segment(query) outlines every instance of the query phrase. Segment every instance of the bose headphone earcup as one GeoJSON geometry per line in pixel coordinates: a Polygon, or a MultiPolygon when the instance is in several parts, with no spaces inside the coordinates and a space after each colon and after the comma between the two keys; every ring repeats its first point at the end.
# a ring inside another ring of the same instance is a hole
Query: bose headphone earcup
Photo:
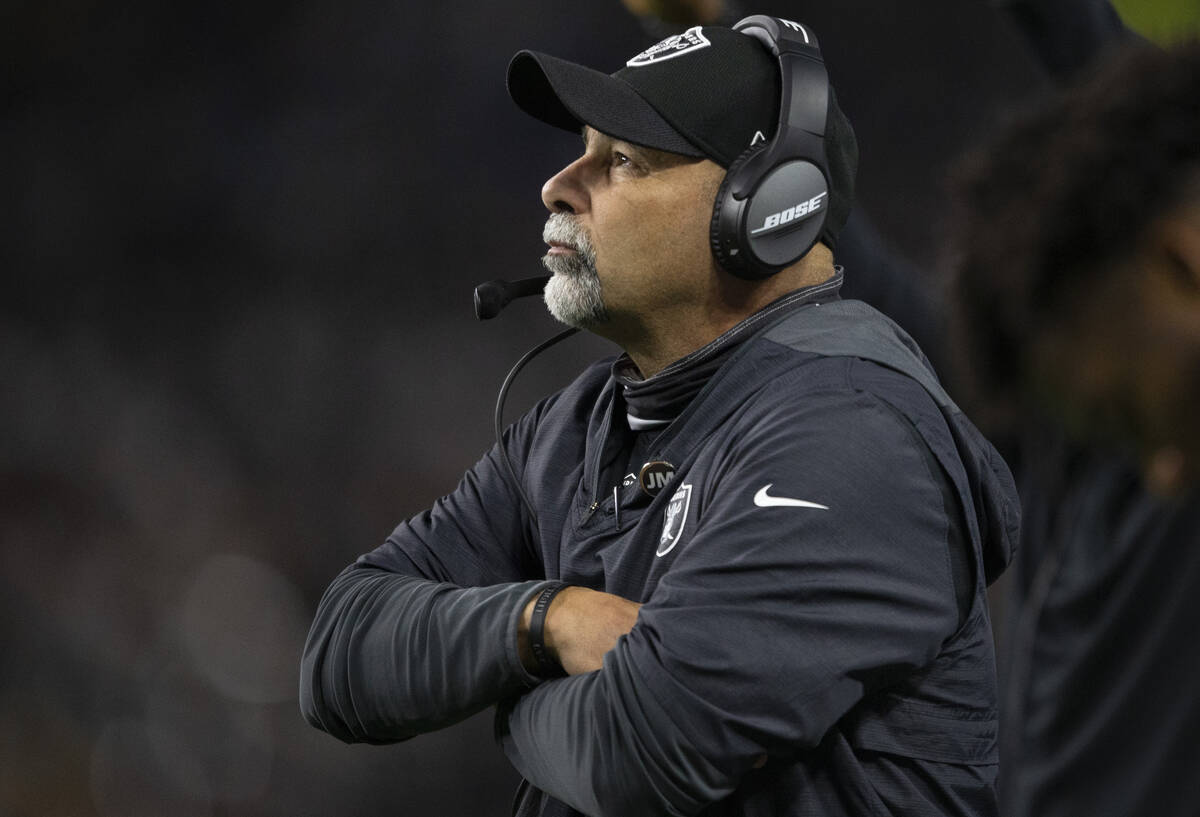
{"type": "Polygon", "coordinates": [[[747,162],[766,147],[765,141],[748,148],[731,163],[716,194],[710,228],[710,247],[718,263],[724,270],[737,277],[755,281],[772,273],[758,273],[747,266],[747,257],[738,224],[745,204],[734,199],[732,190],[735,180],[746,174],[745,167],[747,162]]]}
{"type": "Polygon", "coordinates": [[[765,145],[756,145],[741,154],[730,166],[716,196],[710,232],[710,245],[717,262],[730,274],[748,280],[762,280],[794,263],[806,254],[819,238],[828,208],[828,184],[825,174],[819,166],[804,158],[790,158],[772,166],[772,156],[764,154],[765,145]],[[741,200],[732,194],[734,189],[748,189],[747,195],[741,200]]]}

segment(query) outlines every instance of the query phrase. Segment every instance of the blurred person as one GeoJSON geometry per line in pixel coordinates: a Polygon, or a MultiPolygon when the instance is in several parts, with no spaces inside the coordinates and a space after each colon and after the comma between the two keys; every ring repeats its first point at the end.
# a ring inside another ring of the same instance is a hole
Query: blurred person
{"type": "Polygon", "coordinates": [[[1012,571],[1003,665],[1002,808],[1010,817],[1074,815],[1196,815],[1200,805],[1200,654],[1193,645],[1200,614],[1200,436],[1194,410],[1200,403],[1200,44],[1193,42],[1165,51],[1134,45],[1085,73],[1078,82],[1012,123],[964,166],[959,183],[962,223],[956,231],[955,296],[961,307],[961,344],[979,404],[988,409],[985,427],[1003,429],[1021,451],[1018,477],[1024,507],[1021,551],[1012,571]]]}
{"type": "Polygon", "coordinates": [[[995,814],[997,699],[985,587],[1007,564],[1019,523],[1015,491],[1005,463],[947,396],[915,342],[867,304],[838,297],[844,274],[832,255],[853,200],[857,141],[831,90],[814,34],[799,23],[759,16],[729,27],[695,27],[646,49],[612,76],[540,53],[520,52],[509,66],[509,92],[520,108],[546,123],[584,136],[583,154],[544,184],[547,307],[558,320],[615,341],[625,353],[595,364],[517,421],[451,492],[337,576],[319,604],[301,665],[301,706],[309,722],[345,741],[386,743],[442,728],[495,704],[498,743],[524,779],[513,810],[517,815],[995,814]]]}

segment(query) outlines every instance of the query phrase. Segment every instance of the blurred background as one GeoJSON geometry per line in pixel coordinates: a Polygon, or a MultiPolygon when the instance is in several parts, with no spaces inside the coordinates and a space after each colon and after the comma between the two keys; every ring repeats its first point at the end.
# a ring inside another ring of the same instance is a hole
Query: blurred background
{"type": "MultiPolygon", "coordinates": [[[[304,724],[296,704],[299,652],[320,593],[336,572],[447,490],[490,443],[495,390],[516,356],[557,329],[536,300],[518,303],[492,324],[475,322],[470,289],[482,280],[539,274],[542,181],[577,154],[579,141],[520,115],[504,90],[505,66],[519,48],[539,49],[611,71],[657,39],[618,2],[398,2],[100,3],[8,3],[0,14],[0,39],[8,68],[0,79],[0,163],[4,177],[0,356],[0,815],[507,815],[516,777],[492,743],[490,716],[393,747],[346,746],[304,724]]],[[[992,5],[966,0],[896,3],[843,0],[837,4],[765,3],[747,9],[788,14],[817,28],[841,103],[859,131],[859,201],[887,241],[933,278],[944,211],[942,176],[948,163],[1008,109],[1047,81],[1015,31],[992,5]]],[[[510,418],[610,347],[578,337],[535,361],[510,395],[510,418]]]]}

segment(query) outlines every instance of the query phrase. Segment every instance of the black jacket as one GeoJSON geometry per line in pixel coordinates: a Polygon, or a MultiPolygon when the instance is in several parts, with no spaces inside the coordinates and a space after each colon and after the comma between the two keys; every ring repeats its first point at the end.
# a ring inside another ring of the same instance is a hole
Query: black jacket
{"type": "Polygon", "coordinates": [[[320,604],[303,659],[302,706],[310,722],[347,741],[391,742],[444,726],[495,703],[500,745],[525,779],[517,814],[682,815],[994,814],[997,691],[984,585],[1009,559],[1018,524],[1017,500],[1007,467],[946,396],[912,342],[888,320],[859,301],[804,306],[740,345],[678,419],[650,446],[650,457],[677,468],[668,487],[653,499],[624,477],[630,436],[618,391],[605,364],[596,365],[507,430],[507,445],[539,516],[529,519],[493,450],[433,509],[400,525],[388,540],[337,577],[320,604]],[[593,587],[644,603],[633,631],[618,641],[599,672],[541,683],[523,670],[515,652],[518,615],[548,577],[593,587]]]}

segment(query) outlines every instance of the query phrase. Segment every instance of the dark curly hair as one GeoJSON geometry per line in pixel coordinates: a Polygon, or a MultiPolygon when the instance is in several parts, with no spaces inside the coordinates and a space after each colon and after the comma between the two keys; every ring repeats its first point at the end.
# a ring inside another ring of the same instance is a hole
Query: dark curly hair
{"type": "Polygon", "coordinates": [[[983,425],[998,434],[1010,433],[1031,392],[1031,356],[1039,338],[1061,321],[1071,305],[1124,261],[1131,260],[1148,228],[1176,207],[1196,198],[1200,173],[1200,42],[1192,41],[1165,51],[1144,45],[1127,48],[1091,71],[1085,78],[1011,120],[999,135],[961,161],[952,180],[956,203],[948,263],[953,332],[966,398],[983,425]]]}

